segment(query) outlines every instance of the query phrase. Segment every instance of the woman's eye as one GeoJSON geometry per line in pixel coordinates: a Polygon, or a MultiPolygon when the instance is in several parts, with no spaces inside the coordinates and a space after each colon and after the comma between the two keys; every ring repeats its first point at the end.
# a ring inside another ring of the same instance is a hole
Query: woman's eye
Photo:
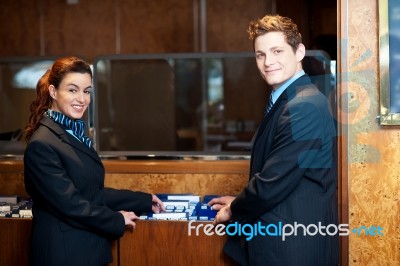
{"type": "Polygon", "coordinates": [[[84,93],[89,94],[91,94],[91,91],[84,91],[84,93]]]}

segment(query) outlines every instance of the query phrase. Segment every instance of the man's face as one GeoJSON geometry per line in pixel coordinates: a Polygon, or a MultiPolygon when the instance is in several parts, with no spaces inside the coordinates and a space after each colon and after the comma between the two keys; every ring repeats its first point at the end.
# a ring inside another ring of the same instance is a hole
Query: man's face
{"type": "Polygon", "coordinates": [[[270,32],[256,38],[254,43],[257,66],[263,79],[275,90],[276,89],[302,69],[301,62],[305,55],[305,48],[303,44],[300,44],[295,53],[291,46],[286,41],[283,32],[270,32]]]}

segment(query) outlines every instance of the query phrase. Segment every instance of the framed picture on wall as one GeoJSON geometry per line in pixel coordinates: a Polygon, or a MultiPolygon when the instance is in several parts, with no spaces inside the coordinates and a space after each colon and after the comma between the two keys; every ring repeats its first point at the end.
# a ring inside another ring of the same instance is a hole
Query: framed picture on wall
{"type": "Polygon", "coordinates": [[[379,0],[379,41],[380,81],[380,121],[381,125],[400,125],[400,9],[399,0],[379,0]]]}

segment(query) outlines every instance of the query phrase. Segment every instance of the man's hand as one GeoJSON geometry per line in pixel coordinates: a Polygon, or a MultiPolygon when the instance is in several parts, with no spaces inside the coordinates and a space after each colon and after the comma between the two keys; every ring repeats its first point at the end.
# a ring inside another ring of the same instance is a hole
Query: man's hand
{"type": "Polygon", "coordinates": [[[208,202],[208,205],[212,207],[212,209],[218,211],[222,208],[230,204],[235,198],[236,197],[230,196],[221,196],[223,197],[214,198],[208,202]]]}
{"type": "Polygon", "coordinates": [[[230,220],[231,220],[232,215],[230,207],[230,204],[229,204],[224,207],[221,208],[217,214],[213,222],[214,225],[221,223],[228,222],[230,220]]]}

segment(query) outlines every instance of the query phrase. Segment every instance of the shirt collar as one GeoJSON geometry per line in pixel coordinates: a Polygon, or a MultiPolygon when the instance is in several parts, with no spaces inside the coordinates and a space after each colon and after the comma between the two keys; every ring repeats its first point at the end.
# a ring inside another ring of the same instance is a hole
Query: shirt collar
{"type": "Polygon", "coordinates": [[[289,79],[283,84],[278,88],[276,90],[272,90],[272,98],[274,104],[276,101],[286,88],[297,79],[301,76],[305,74],[304,70],[300,70],[300,71],[296,73],[293,77],[289,79]]]}

